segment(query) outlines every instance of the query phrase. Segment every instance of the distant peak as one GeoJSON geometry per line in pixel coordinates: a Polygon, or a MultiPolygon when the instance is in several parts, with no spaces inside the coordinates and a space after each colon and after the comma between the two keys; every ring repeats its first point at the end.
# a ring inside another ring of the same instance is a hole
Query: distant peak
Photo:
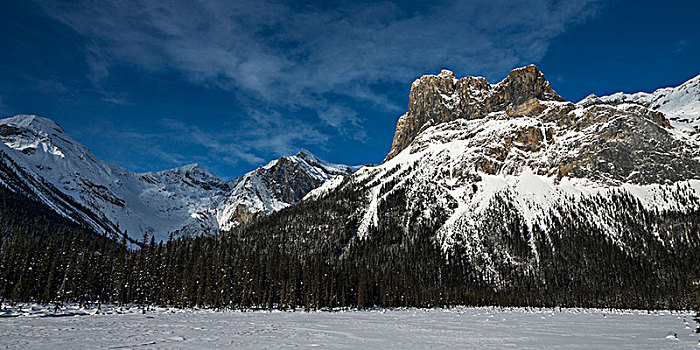
{"type": "Polygon", "coordinates": [[[295,155],[298,157],[300,157],[310,159],[317,159],[317,157],[307,149],[301,148],[299,152],[295,155]]]}
{"type": "Polygon", "coordinates": [[[51,133],[55,132],[60,133],[64,133],[64,130],[57,123],[50,119],[33,115],[17,115],[9,118],[0,119],[0,124],[12,126],[17,128],[28,129],[37,132],[51,133]]]}
{"type": "Polygon", "coordinates": [[[188,173],[193,174],[202,174],[207,177],[216,177],[206,169],[202,167],[197,163],[191,163],[186,165],[166,170],[155,172],[158,174],[184,174],[188,173]]]}
{"type": "Polygon", "coordinates": [[[356,166],[353,167],[342,164],[335,164],[320,158],[316,156],[306,149],[302,148],[296,155],[284,156],[278,159],[273,160],[260,168],[263,169],[271,169],[278,166],[286,166],[290,164],[295,164],[301,167],[304,171],[318,175],[325,179],[331,175],[351,173],[360,168],[356,166]]]}
{"type": "Polygon", "coordinates": [[[590,94],[575,104],[586,107],[593,104],[600,103],[601,99],[596,95],[594,94],[590,94]]]}
{"type": "Polygon", "coordinates": [[[194,162],[196,163],[191,163],[180,167],[178,168],[184,170],[189,171],[197,169],[202,169],[202,168],[199,163],[198,163],[194,162]]]}

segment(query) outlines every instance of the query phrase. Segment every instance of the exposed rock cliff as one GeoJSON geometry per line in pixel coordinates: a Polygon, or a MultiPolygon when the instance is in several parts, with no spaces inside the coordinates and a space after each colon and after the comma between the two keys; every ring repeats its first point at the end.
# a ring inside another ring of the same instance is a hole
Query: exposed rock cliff
{"type": "Polygon", "coordinates": [[[412,85],[407,113],[399,118],[391,150],[385,160],[391,159],[410,144],[423,127],[459,119],[475,119],[482,118],[495,111],[506,111],[511,115],[530,115],[541,111],[537,101],[564,101],[551,87],[550,84],[535,65],[525,67],[513,70],[505,79],[496,84],[489,84],[484,77],[467,77],[457,80],[452,72],[444,70],[438,75],[426,75],[415,81],[412,85]]]}

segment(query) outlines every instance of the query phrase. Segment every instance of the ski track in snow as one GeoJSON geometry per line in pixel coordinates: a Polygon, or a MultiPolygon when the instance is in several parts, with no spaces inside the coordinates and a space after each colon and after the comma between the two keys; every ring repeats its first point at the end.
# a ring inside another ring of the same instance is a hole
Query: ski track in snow
{"type": "Polygon", "coordinates": [[[132,348],[219,348],[252,349],[301,348],[346,349],[359,348],[386,349],[390,348],[407,349],[443,348],[518,349],[600,349],[604,348],[627,349],[679,349],[700,348],[699,339],[690,313],[662,311],[658,312],[578,309],[500,309],[496,308],[408,309],[330,312],[255,312],[169,309],[155,309],[142,314],[138,308],[122,309],[103,307],[102,314],[96,314],[96,309],[82,309],[75,306],[58,312],[66,317],[47,317],[53,314],[45,307],[31,306],[18,313],[16,308],[0,311],[0,348],[92,348],[109,349],[132,348]]]}

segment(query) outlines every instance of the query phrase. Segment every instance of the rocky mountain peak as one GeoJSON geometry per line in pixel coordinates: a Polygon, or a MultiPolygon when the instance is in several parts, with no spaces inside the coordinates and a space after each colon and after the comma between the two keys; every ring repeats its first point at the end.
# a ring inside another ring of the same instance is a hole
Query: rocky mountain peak
{"type": "Polygon", "coordinates": [[[442,69],[440,75],[438,76],[445,78],[451,79],[455,79],[454,74],[452,71],[446,69],[442,69]]]}
{"type": "Polygon", "coordinates": [[[30,130],[36,133],[43,133],[47,134],[58,133],[63,134],[64,130],[57,123],[52,120],[34,115],[18,115],[0,120],[0,125],[14,127],[20,129],[30,130]]]}
{"type": "Polygon", "coordinates": [[[8,118],[0,119],[0,137],[5,145],[12,149],[20,151],[26,154],[34,154],[38,147],[45,150],[54,156],[63,158],[65,152],[77,151],[83,153],[84,150],[76,148],[72,139],[65,134],[63,129],[56,123],[52,120],[34,115],[18,115],[8,118]]]}
{"type": "Polygon", "coordinates": [[[197,163],[192,163],[183,166],[168,170],[163,171],[160,173],[170,173],[182,175],[188,174],[201,176],[204,177],[214,178],[216,177],[207,170],[197,163]]]}
{"type": "Polygon", "coordinates": [[[182,185],[193,187],[201,188],[205,190],[216,190],[226,191],[230,188],[227,183],[204,168],[197,163],[192,163],[179,167],[161,171],[138,174],[140,178],[152,183],[156,183],[182,185]]]}
{"type": "MultiPolygon", "coordinates": [[[[591,95],[577,104],[565,101],[557,94],[537,67],[532,65],[514,70],[498,84],[490,84],[483,78],[469,77],[453,80],[447,73],[419,78],[412,86],[408,110],[399,120],[391,151],[383,164],[392,165],[394,159],[405,160],[425,151],[438,149],[438,145],[454,142],[454,149],[467,149],[463,162],[463,171],[474,171],[491,175],[518,175],[528,169],[537,175],[564,178],[585,179],[608,185],[632,183],[645,185],[696,179],[700,171],[700,160],[697,155],[700,106],[700,93],[693,92],[700,84],[687,83],[675,88],[662,88],[653,93],[619,94],[600,97],[591,95]]],[[[456,167],[453,160],[439,162],[440,166],[456,167]]]]}
{"type": "Polygon", "coordinates": [[[300,150],[295,156],[303,159],[310,160],[317,160],[318,158],[312,153],[306,149],[302,148],[300,150]]]}
{"type": "Polygon", "coordinates": [[[512,70],[507,77],[497,84],[489,84],[485,78],[468,76],[460,79],[455,78],[451,71],[444,70],[438,75],[425,75],[413,82],[409,98],[408,112],[399,119],[391,150],[385,161],[392,158],[402,150],[406,148],[424,126],[437,124],[458,119],[477,119],[482,118],[493,112],[512,110],[531,110],[535,100],[544,101],[565,101],[552,88],[542,72],[534,65],[523,67],[512,70]]]}
{"type": "Polygon", "coordinates": [[[543,101],[564,101],[564,99],[553,90],[549,82],[541,71],[534,65],[530,65],[525,67],[514,69],[509,74],[504,80],[497,84],[496,90],[503,94],[502,98],[505,103],[512,105],[518,105],[527,101],[533,98],[543,101]]]}
{"type": "Polygon", "coordinates": [[[242,223],[247,223],[255,217],[267,214],[286,207],[299,201],[312,190],[318,187],[327,180],[339,175],[349,175],[359,168],[340,164],[334,164],[317,157],[309,151],[302,148],[296,155],[286,156],[274,160],[230,182],[233,188],[223,203],[219,206],[217,216],[223,230],[228,230],[242,223]]]}

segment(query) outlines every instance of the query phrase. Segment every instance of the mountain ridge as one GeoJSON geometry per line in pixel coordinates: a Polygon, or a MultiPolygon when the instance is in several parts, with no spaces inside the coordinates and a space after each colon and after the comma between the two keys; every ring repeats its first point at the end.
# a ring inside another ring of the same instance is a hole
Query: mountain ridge
{"type": "MultiPolygon", "coordinates": [[[[165,241],[169,234],[182,235],[214,234],[244,222],[256,215],[263,215],[291,204],[331,176],[349,173],[355,168],[329,163],[304,150],[296,156],[304,166],[287,169],[286,176],[291,176],[296,172],[310,174],[302,177],[296,182],[299,195],[279,199],[280,192],[272,192],[265,186],[273,186],[272,181],[265,182],[257,191],[242,193],[236,191],[237,180],[223,181],[196,163],[161,171],[137,173],[99,159],[87,148],[68,136],[58,124],[49,119],[32,115],[19,115],[0,120],[0,152],[4,161],[0,181],[10,188],[48,205],[62,215],[85,224],[98,232],[109,232],[116,236],[126,234],[137,241],[144,233],[165,241]],[[263,206],[246,208],[247,214],[243,216],[227,215],[231,210],[225,203],[230,202],[246,205],[246,201],[267,203],[263,206]]],[[[257,169],[241,178],[261,170],[257,169]]]]}
{"type": "Polygon", "coordinates": [[[585,105],[599,103],[617,105],[625,103],[637,104],[664,113],[667,117],[673,127],[687,134],[692,138],[697,140],[700,133],[700,74],[699,74],[677,86],[661,88],[657,89],[650,93],[645,92],[629,93],[618,92],[613,94],[599,97],[593,94],[589,95],[577,104],[585,105]]]}
{"type": "Polygon", "coordinates": [[[105,220],[110,211],[126,211],[126,216],[167,217],[159,236],[163,240],[165,233],[198,234],[230,230],[263,215],[286,208],[302,200],[319,200],[350,185],[343,178],[327,181],[337,175],[351,175],[351,183],[365,183],[368,187],[362,190],[366,202],[357,204],[356,238],[366,237],[381,219],[384,203],[396,193],[403,193],[405,203],[391,209],[405,212],[401,226],[407,231],[412,224],[430,221],[433,216],[444,217],[438,236],[444,241],[452,241],[453,233],[464,234],[457,222],[478,220],[477,213],[486,210],[495,197],[505,195],[517,198],[509,204],[530,225],[544,226],[551,220],[552,198],[567,202],[587,200],[621,191],[629,194],[650,210],[694,211],[699,190],[700,158],[698,144],[686,132],[675,127],[681,120],[645,101],[669,99],[697,86],[693,79],[677,88],[667,88],[639,97],[590,97],[577,103],[563,100],[535,65],[514,69],[500,82],[491,84],[481,77],[456,78],[448,71],[422,77],[413,83],[407,113],[399,119],[392,149],[381,166],[361,168],[329,163],[302,149],[297,155],[282,157],[228,182],[216,177],[195,163],[164,171],[136,174],[114,165],[101,163],[82,144],[68,150],[56,145],[74,143],[57,123],[34,116],[18,116],[0,121],[4,146],[15,151],[8,162],[24,171],[39,184],[23,191],[35,192],[37,199],[49,194],[63,198],[53,205],[67,217],[80,211],[92,225],[107,230],[154,233],[157,222],[127,226],[128,220],[105,220]],[[65,171],[52,175],[58,165],[43,160],[67,158],[69,162],[78,158],[89,165],[76,183],[65,171]],[[136,194],[124,195],[124,188],[137,188],[136,194]],[[93,178],[89,173],[93,170],[103,175],[93,178]],[[532,188],[546,188],[545,192],[533,192],[532,188]],[[33,162],[21,164],[32,157],[39,157],[33,162]]]}

